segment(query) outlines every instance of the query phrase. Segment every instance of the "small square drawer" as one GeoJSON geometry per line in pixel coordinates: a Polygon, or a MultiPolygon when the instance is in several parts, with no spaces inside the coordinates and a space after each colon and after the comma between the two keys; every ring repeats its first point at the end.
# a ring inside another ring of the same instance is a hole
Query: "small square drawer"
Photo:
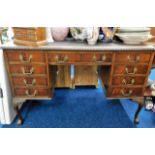
{"type": "Polygon", "coordinates": [[[114,74],[112,75],[135,75],[140,74],[144,75],[147,74],[148,68],[148,66],[146,65],[135,65],[137,66],[131,65],[115,65],[114,70],[114,74]]]}
{"type": "Polygon", "coordinates": [[[113,97],[111,98],[116,97],[126,98],[135,97],[142,96],[143,90],[143,88],[137,88],[133,87],[135,88],[131,87],[110,87],[109,89],[108,87],[108,91],[107,96],[109,97],[113,97]]]}
{"type": "Polygon", "coordinates": [[[13,65],[9,65],[10,73],[13,74],[21,74],[25,76],[29,76],[33,75],[40,74],[42,75],[47,74],[47,70],[45,65],[40,65],[36,64],[30,65],[25,65],[15,64],[11,64],[13,65]]]}
{"type": "Polygon", "coordinates": [[[62,53],[57,52],[53,53],[48,53],[48,61],[53,64],[58,64],[69,63],[80,62],[80,54],[72,53],[62,53]]]}
{"type": "Polygon", "coordinates": [[[33,41],[37,41],[37,38],[35,34],[17,34],[14,36],[16,39],[23,40],[28,40],[33,41]]]}
{"type": "Polygon", "coordinates": [[[27,34],[25,30],[24,32],[23,29],[21,29],[17,28],[19,29],[13,29],[14,33],[17,34],[23,34],[23,35],[27,34]]]}
{"type": "Polygon", "coordinates": [[[37,51],[21,51],[23,52],[17,51],[8,51],[7,53],[7,57],[9,61],[9,63],[14,62],[29,63],[33,62],[33,63],[37,62],[35,63],[45,63],[46,61],[45,57],[45,53],[37,51]]]}
{"type": "Polygon", "coordinates": [[[135,77],[131,76],[116,76],[112,78],[112,85],[115,85],[113,86],[118,85],[131,86],[140,85],[144,85],[145,80],[145,76],[133,76],[135,77]]]}
{"type": "Polygon", "coordinates": [[[138,52],[140,53],[131,52],[127,53],[126,52],[124,53],[118,53],[116,54],[115,63],[149,63],[151,57],[151,53],[142,53],[138,52]]]}
{"type": "Polygon", "coordinates": [[[15,88],[16,87],[33,87],[37,86],[38,87],[45,86],[43,87],[48,86],[47,78],[43,77],[36,77],[38,76],[34,77],[36,76],[31,77],[17,76],[13,76],[12,78],[12,82],[15,88]]]}
{"type": "Polygon", "coordinates": [[[87,53],[81,54],[81,61],[84,62],[96,62],[101,63],[108,62],[112,62],[112,60],[113,54],[111,53],[103,53],[105,54],[98,53],[94,53],[96,54],[89,52],[91,53],[87,53]]]}
{"type": "Polygon", "coordinates": [[[17,27],[19,28],[13,28],[14,33],[17,34],[19,34],[28,35],[26,34],[31,35],[35,35],[36,33],[35,29],[32,29],[28,28],[30,29],[25,28],[21,28],[17,27]]]}
{"type": "Polygon", "coordinates": [[[16,88],[15,87],[14,92],[15,97],[23,97],[32,98],[43,97],[47,96],[45,97],[49,96],[49,89],[39,88],[16,88]]]}

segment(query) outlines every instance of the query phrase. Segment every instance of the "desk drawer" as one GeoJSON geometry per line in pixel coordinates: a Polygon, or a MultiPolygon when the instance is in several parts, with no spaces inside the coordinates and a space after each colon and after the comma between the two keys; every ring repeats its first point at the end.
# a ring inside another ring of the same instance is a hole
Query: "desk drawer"
{"type": "Polygon", "coordinates": [[[17,97],[22,97],[33,98],[42,97],[49,96],[49,89],[37,88],[15,88],[14,91],[14,95],[17,97]]]}
{"type": "Polygon", "coordinates": [[[18,62],[25,63],[32,63],[30,62],[37,63],[45,63],[46,61],[45,57],[45,53],[37,51],[20,51],[22,52],[18,51],[8,51],[7,54],[7,58],[8,56],[9,63],[14,62],[14,63],[18,62]]]}
{"type": "Polygon", "coordinates": [[[34,77],[36,76],[32,77],[27,77],[21,76],[23,77],[19,76],[13,76],[12,78],[12,82],[15,88],[16,87],[35,87],[35,86],[39,87],[37,86],[42,87],[42,86],[47,87],[48,85],[47,78],[43,77],[34,77]]]}
{"type": "Polygon", "coordinates": [[[114,74],[112,75],[124,75],[122,74],[127,75],[135,75],[140,74],[144,75],[147,74],[148,68],[148,66],[146,65],[134,65],[136,66],[132,65],[115,65],[114,70],[114,74]]]}
{"type": "Polygon", "coordinates": [[[23,40],[26,41],[24,40],[28,41],[26,40],[31,41],[37,41],[37,38],[35,34],[28,34],[30,35],[26,34],[22,33],[23,34],[16,34],[15,33],[14,38],[19,40],[23,40]]]}
{"type": "Polygon", "coordinates": [[[65,54],[56,52],[54,53],[48,53],[48,61],[53,64],[58,64],[69,63],[80,62],[80,54],[70,53],[63,53],[65,54]]]}
{"type": "Polygon", "coordinates": [[[17,34],[31,35],[36,35],[36,31],[33,29],[29,29],[17,28],[13,28],[14,33],[17,34]]]}
{"type": "Polygon", "coordinates": [[[152,53],[139,53],[141,52],[137,53],[133,52],[128,53],[124,52],[126,53],[118,53],[116,54],[115,63],[148,63],[150,62],[151,54],[152,53]]]}
{"type": "Polygon", "coordinates": [[[107,63],[105,62],[109,63],[112,62],[112,57],[113,57],[112,53],[103,53],[105,54],[95,53],[96,54],[89,52],[91,53],[87,53],[81,54],[81,61],[84,62],[92,62],[105,63],[103,62],[107,63]]]}
{"type": "Polygon", "coordinates": [[[140,85],[144,85],[145,80],[145,76],[132,76],[134,77],[130,76],[116,76],[112,78],[112,85],[118,85],[131,86],[140,85]]]}
{"type": "Polygon", "coordinates": [[[17,64],[13,64],[9,66],[10,72],[12,74],[20,74],[25,76],[29,76],[39,74],[43,75],[48,73],[47,72],[46,65],[36,65],[38,64],[34,65],[23,65],[17,64]]]}
{"type": "Polygon", "coordinates": [[[127,87],[128,88],[122,87],[113,87],[115,88],[110,87],[108,90],[108,94],[106,95],[109,97],[113,97],[111,98],[116,97],[126,98],[135,97],[142,96],[143,92],[143,88],[133,88],[129,87],[131,88],[127,87]]]}

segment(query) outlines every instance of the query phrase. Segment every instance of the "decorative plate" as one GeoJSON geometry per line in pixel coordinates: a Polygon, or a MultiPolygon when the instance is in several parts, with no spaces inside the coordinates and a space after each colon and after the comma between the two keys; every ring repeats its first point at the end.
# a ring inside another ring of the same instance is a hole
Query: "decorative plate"
{"type": "Polygon", "coordinates": [[[100,29],[99,40],[106,42],[111,42],[113,40],[115,33],[117,29],[116,27],[101,27],[100,29]]]}

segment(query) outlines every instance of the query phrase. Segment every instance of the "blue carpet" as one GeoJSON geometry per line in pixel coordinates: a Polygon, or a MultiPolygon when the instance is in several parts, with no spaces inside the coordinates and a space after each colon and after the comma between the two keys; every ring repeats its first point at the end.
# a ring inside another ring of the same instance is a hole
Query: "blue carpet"
{"type": "Polygon", "coordinates": [[[91,88],[78,88],[74,90],[66,89],[57,89],[54,96],[53,100],[45,101],[34,101],[28,103],[22,108],[22,112],[25,120],[24,124],[21,126],[16,126],[15,122],[11,125],[6,125],[2,127],[9,128],[19,127],[22,128],[131,128],[135,127],[134,125],[127,115],[119,100],[106,100],[104,93],[102,88],[97,89],[91,88]]]}

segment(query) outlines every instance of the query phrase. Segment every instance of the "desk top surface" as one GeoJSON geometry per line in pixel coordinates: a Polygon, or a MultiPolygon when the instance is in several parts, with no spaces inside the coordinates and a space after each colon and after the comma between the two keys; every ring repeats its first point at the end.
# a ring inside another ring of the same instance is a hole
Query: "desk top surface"
{"type": "Polygon", "coordinates": [[[155,52],[155,43],[154,45],[150,43],[151,44],[141,45],[127,45],[120,43],[99,43],[95,45],[89,45],[84,42],[66,41],[64,42],[58,42],[48,43],[48,45],[36,47],[30,47],[26,46],[16,45],[12,42],[9,42],[0,46],[2,47],[0,48],[5,49],[12,49],[17,50],[15,49],[28,50],[64,50],[64,51],[68,50],[72,50],[91,51],[95,51],[93,50],[100,51],[106,50],[111,51],[109,50],[115,51],[120,50],[118,51],[135,50],[154,50],[155,52]]]}

